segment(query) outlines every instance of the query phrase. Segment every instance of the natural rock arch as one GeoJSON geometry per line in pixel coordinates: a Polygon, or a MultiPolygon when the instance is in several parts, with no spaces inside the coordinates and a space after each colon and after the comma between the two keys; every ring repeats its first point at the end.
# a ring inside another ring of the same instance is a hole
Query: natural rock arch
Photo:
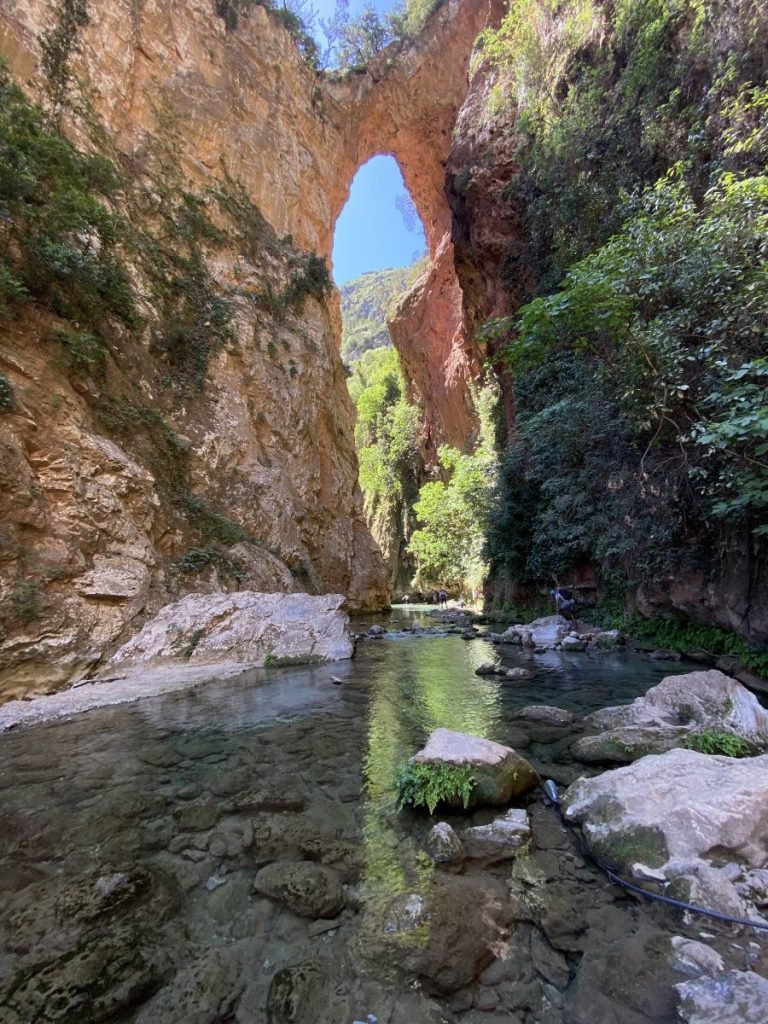
{"type": "MultiPolygon", "coordinates": [[[[466,331],[461,289],[455,272],[451,228],[451,213],[445,194],[445,169],[457,116],[467,92],[469,60],[478,32],[499,19],[503,10],[498,0],[449,0],[434,13],[418,41],[393,56],[392,48],[380,54],[364,74],[324,80],[320,89],[322,109],[331,110],[344,144],[338,155],[336,176],[329,194],[333,226],[347,199],[352,179],[359,168],[375,155],[393,155],[424,225],[431,265],[404,300],[389,327],[414,395],[425,411],[424,447],[428,458],[434,459],[437,446],[444,441],[463,447],[474,431],[475,420],[467,385],[481,373],[478,355],[466,331]]],[[[332,242],[325,238],[322,251],[329,254],[332,242]]]]}

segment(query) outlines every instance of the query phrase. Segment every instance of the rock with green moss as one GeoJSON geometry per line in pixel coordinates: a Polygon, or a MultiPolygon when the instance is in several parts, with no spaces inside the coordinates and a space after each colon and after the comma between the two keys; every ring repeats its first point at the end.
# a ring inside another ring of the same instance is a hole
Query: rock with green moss
{"type": "Polygon", "coordinates": [[[592,764],[629,764],[641,757],[651,754],[659,754],[671,749],[682,746],[689,733],[685,728],[664,729],[654,728],[647,729],[628,727],[582,737],[572,745],[571,752],[581,762],[592,764]]]}
{"type": "Polygon", "coordinates": [[[768,755],[739,760],[677,748],[661,755],[644,757],[630,765],[607,772],[596,778],[579,780],[567,790],[562,803],[567,818],[580,824],[589,848],[623,876],[675,883],[677,897],[737,916],[753,916],[757,913],[744,886],[738,887],[745,870],[768,863],[768,755]]]}
{"type": "Polygon", "coordinates": [[[626,706],[604,708],[588,716],[584,721],[586,728],[598,730],[598,735],[583,737],[574,744],[572,751],[579,760],[589,763],[627,763],[649,754],[659,754],[676,747],[688,747],[706,753],[719,753],[740,757],[768,750],[768,713],[742,684],[715,669],[667,677],[645,694],[626,706]]]}
{"type": "Polygon", "coordinates": [[[473,777],[471,789],[465,801],[458,793],[455,798],[449,796],[446,802],[459,807],[463,805],[468,808],[486,805],[504,806],[513,798],[533,788],[538,782],[538,775],[528,761],[511,748],[483,738],[442,728],[433,731],[424,748],[411,759],[411,763],[419,765],[449,766],[471,770],[473,777]]]}

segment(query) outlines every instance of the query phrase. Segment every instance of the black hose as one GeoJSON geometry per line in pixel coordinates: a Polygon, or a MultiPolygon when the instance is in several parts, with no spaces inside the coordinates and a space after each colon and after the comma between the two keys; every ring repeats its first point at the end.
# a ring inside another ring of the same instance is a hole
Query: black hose
{"type": "Polygon", "coordinates": [[[590,860],[614,883],[628,891],[654,901],[717,920],[763,930],[768,930],[768,922],[759,922],[722,913],[672,898],[659,893],[655,893],[622,878],[604,861],[591,850],[584,837],[582,830],[566,819],[562,812],[556,786],[551,780],[545,780],[542,787],[552,805],[557,811],[563,825],[574,835],[581,850],[585,857],[590,860]]]}

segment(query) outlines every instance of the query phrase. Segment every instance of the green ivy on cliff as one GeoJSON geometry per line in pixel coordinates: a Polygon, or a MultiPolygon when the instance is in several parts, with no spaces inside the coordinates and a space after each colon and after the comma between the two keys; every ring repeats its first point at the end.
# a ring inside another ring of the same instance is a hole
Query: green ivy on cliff
{"type": "Polygon", "coordinates": [[[0,316],[9,316],[23,302],[32,299],[80,329],[101,338],[106,321],[113,320],[133,329],[139,323],[131,287],[120,258],[120,243],[125,233],[125,222],[109,208],[118,184],[117,172],[103,157],[79,153],[67,140],[49,129],[41,111],[29,103],[4,68],[0,68],[0,316]]]}

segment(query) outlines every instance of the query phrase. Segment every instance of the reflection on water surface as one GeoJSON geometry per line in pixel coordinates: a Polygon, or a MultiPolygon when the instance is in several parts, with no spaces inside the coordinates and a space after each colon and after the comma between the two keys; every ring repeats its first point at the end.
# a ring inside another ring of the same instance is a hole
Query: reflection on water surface
{"type": "MultiPolygon", "coordinates": [[[[399,767],[438,725],[516,745],[544,773],[567,782],[581,771],[570,760],[568,730],[514,720],[514,711],[529,703],[550,704],[581,712],[631,699],[682,665],[659,665],[629,654],[543,656],[510,648],[504,662],[534,669],[534,677],[520,681],[475,676],[474,669],[493,653],[486,641],[432,636],[361,643],[355,661],[322,667],[256,670],[247,675],[0,736],[0,1019],[3,1023],[119,1021],[140,1024],[346,1023],[374,1012],[382,1024],[491,1020],[566,1024],[590,1009],[582,980],[585,952],[599,975],[601,944],[630,935],[640,948],[670,923],[664,911],[639,909],[586,868],[551,811],[535,795],[531,805],[536,841],[526,858],[453,877],[438,871],[420,849],[430,819],[394,811],[392,783],[399,767]],[[412,907],[444,890],[449,907],[433,914],[450,931],[450,907],[468,919],[478,886],[493,886],[517,907],[519,892],[551,894],[518,918],[492,963],[478,962],[479,979],[467,981],[451,967],[430,977],[431,957],[447,955],[425,924],[414,923],[397,971],[392,958],[393,907],[412,907]],[[265,895],[256,872],[274,862],[314,866],[304,889],[286,899],[265,895]],[[343,885],[343,909],[330,918],[314,905],[319,878],[343,885]]],[[[628,1024],[625,992],[615,1004],[628,1024]]],[[[471,822],[484,823],[493,815],[479,810],[471,822]]]]}

